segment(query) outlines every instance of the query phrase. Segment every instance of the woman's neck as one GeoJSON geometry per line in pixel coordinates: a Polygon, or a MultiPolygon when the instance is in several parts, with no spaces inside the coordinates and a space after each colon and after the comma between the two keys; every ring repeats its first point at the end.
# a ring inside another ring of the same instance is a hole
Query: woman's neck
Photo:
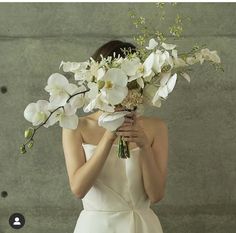
{"type": "Polygon", "coordinates": [[[97,121],[98,121],[98,119],[103,113],[103,111],[99,110],[89,115],[89,117],[97,121]]]}

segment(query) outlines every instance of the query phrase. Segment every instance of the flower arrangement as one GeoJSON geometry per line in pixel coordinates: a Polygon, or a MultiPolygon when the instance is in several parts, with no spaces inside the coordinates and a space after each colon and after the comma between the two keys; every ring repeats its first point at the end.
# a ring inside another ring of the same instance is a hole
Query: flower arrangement
{"type": "MultiPolygon", "coordinates": [[[[97,108],[105,112],[98,118],[98,124],[103,127],[113,132],[124,123],[124,116],[132,110],[137,110],[138,114],[143,114],[143,105],[149,105],[157,107],[161,107],[163,101],[167,100],[168,96],[173,90],[176,84],[177,78],[181,77],[190,82],[190,67],[197,63],[202,64],[206,61],[214,65],[216,69],[223,69],[220,65],[221,61],[216,50],[212,51],[203,46],[194,46],[191,51],[180,54],[179,53],[175,44],[166,43],[164,36],[159,31],[151,38],[144,26],[143,35],[135,38],[136,41],[140,46],[135,53],[130,50],[123,50],[125,57],[115,56],[115,53],[111,56],[104,58],[101,54],[101,61],[97,62],[91,56],[87,61],[79,62],[61,62],[58,69],[62,68],[65,73],[72,73],[77,84],[73,84],[69,82],[65,75],[58,73],[51,74],[46,85],[45,89],[50,95],[49,101],[43,100],[39,100],[35,103],[28,104],[24,111],[24,117],[36,127],[29,127],[25,132],[25,137],[28,141],[20,147],[21,153],[26,153],[26,144],[30,149],[33,145],[35,132],[42,126],[47,128],[59,122],[60,127],[75,129],[77,128],[79,118],[76,113],[78,109],[83,108],[83,112],[90,112],[97,108]],[[115,106],[120,106],[125,107],[126,111],[114,112],[115,106]]],[[[121,158],[130,158],[128,144],[120,135],[118,156],[121,158]]],[[[179,37],[181,30],[182,21],[178,15],[175,26],[170,27],[170,32],[179,37]]],[[[143,25],[145,21],[144,17],[137,18],[134,13],[131,13],[131,18],[136,20],[135,25],[143,25]]],[[[159,4],[158,7],[164,7],[159,4]]]]}

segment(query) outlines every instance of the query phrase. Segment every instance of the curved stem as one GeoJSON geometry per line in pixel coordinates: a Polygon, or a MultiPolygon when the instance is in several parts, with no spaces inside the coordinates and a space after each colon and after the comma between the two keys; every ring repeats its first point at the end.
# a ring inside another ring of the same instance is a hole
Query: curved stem
{"type": "MultiPolygon", "coordinates": [[[[38,127],[32,129],[34,129],[33,133],[29,139],[25,144],[23,144],[24,147],[32,140],[37,130],[45,124],[46,124],[46,123],[53,113],[59,109],[62,108],[64,109],[64,106],[60,106],[58,107],[51,112],[50,113],[50,114],[45,121],[38,126],[38,127]]],[[[71,98],[79,94],[84,94],[90,90],[90,88],[86,87],[87,89],[84,91],[79,92],[72,95],[70,95],[70,96],[67,100],[66,102],[68,103],[71,98]]]]}

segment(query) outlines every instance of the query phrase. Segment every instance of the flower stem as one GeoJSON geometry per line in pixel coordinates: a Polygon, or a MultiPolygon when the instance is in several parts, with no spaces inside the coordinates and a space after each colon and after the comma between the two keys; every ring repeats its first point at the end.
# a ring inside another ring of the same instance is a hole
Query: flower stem
{"type": "MultiPolygon", "coordinates": [[[[33,133],[29,139],[29,140],[25,142],[27,143],[22,144],[21,147],[22,148],[21,151],[23,150],[25,154],[26,153],[25,148],[26,145],[32,141],[33,141],[33,138],[37,130],[41,127],[46,124],[46,123],[54,112],[56,112],[58,109],[63,108],[64,110],[64,106],[60,106],[58,107],[51,112],[51,110],[49,115],[46,119],[46,120],[36,127],[34,128],[33,133]]],[[[90,90],[87,86],[86,88],[88,88],[84,91],[79,92],[72,95],[68,98],[66,102],[69,103],[69,100],[73,97],[80,94],[84,94],[83,95],[90,90]]]]}
{"type": "Polygon", "coordinates": [[[118,146],[119,144],[118,151],[118,157],[124,159],[130,158],[130,154],[129,150],[128,143],[126,140],[125,142],[122,136],[119,137],[119,141],[118,146]]]}

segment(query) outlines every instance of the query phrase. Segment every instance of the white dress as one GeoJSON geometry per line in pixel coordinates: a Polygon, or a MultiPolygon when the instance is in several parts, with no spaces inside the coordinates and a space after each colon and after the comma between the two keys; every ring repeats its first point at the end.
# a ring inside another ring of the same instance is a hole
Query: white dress
{"type": "MultiPolygon", "coordinates": [[[[105,162],[103,167],[94,184],[84,197],[82,202],[84,209],[81,211],[76,223],[75,228],[73,233],[156,233],[163,233],[161,225],[158,217],[150,207],[150,201],[144,190],[141,171],[138,158],[139,154],[139,149],[138,147],[130,149],[130,158],[122,159],[117,156],[118,145],[113,144],[111,148],[110,153],[105,162]]],[[[82,143],[86,157],[86,161],[90,159],[96,149],[96,145],[82,143]]]]}

